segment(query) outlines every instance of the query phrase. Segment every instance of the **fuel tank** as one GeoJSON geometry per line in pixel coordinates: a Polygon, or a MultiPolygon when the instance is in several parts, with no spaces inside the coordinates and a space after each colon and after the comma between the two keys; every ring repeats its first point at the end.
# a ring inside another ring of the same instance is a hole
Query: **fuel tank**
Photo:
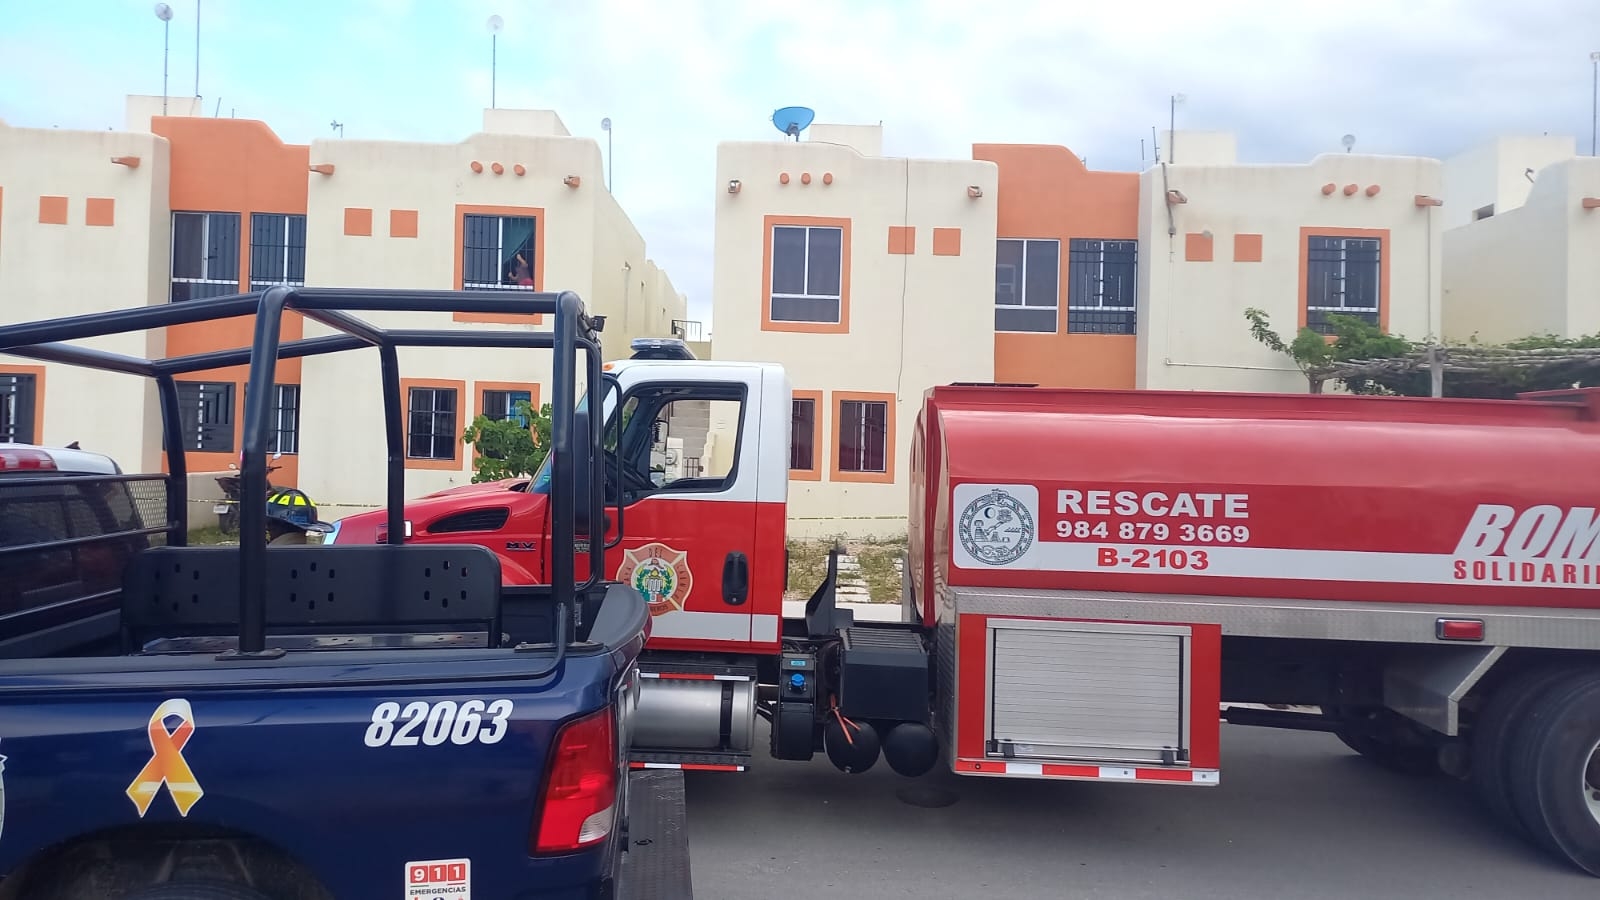
{"type": "Polygon", "coordinates": [[[633,747],[643,750],[670,750],[742,753],[752,749],[757,685],[752,681],[694,680],[662,677],[642,680],[633,732],[633,747]]]}
{"type": "Polygon", "coordinates": [[[923,622],[939,621],[938,599],[948,585],[1059,590],[1429,604],[1586,608],[1600,607],[1600,388],[1528,396],[1518,401],[1192,392],[1067,390],[996,386],[951,386],[928,391],[912,438],[912,582],[923,622]]]}

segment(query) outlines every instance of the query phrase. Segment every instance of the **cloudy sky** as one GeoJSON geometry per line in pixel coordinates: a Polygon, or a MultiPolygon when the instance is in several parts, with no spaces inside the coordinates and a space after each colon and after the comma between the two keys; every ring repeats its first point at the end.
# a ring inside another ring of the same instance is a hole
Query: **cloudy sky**
{"type": "MultiPolygon", "coordinates": [[[[264,120],[289,142],[330,136],[330,120],[344,122],[346,138],[456,141],[477,129],[489,98],[490,14],[501,14],[497,102],[504,107],[556,108],[572,132],[603,140],[601,117],[614,119],[616,194],[648,242],[651,255],[690,297],[692,317],[709,320],[715,145],[720,140],[778,140],[768,118],[776,107],[808,104],[823,122],[884,123],[886,154],[966,158],[973,142],[1057,143],[1069,146],[1096,168],[1135,170],[1152,125],[1166,125],[1168,95],[1182,93],[1178,127],[1235,130],[1243,161],[1299,161],[1338,148],[1341,134],[1355,133],[1359,152],[1446,155],[1500,133],[1571,134],[1588,153],[1591,112],[1591,51],[1600,49],[1600,0],[1245,0],[1101,2],[1046,0],[700,0],[202,0],[200,92],[208,110],[264,120]]],[[[162,28],[147,0],[0,0],[0,117],[16,126],[122,127],[124,93],[161,93],[162,28]]],[[[173,0],[170,92],[195,93],[195,0],[173,0]]]]}

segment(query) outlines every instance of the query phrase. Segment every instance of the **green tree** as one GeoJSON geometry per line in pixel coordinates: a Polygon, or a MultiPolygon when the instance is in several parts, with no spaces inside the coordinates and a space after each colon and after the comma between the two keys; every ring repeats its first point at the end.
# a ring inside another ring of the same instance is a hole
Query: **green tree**
{"type": "Polygon", "coordinates": [[[1269,349],[1289,356],[1306,376],[1312,393],[1321,393],[1325,381],[1341,381],[1352,393],[1426,397],[1432,395],[1431,355],[1445,371],[1441,390],[1444,397],[1512,399],[1522,392],[1565,389],[1585,385],[1600,385],[1600,334],[1565,339],[1551,334],[1533,335],[1499,344],[1480,343],[1475,336],[1467,341],[1430,346],[1385,333],[1376,326],[1351,316],[1329,316],[1335,334],[1329,338],[1303,327],[1292,343],[1287,343],[1272,329],[1266,312],[1252,307],[1244,312],[1253,337],[1269,349]]]}
{"type": "MultiPolygon", "coordinates": [[[[1327,320],[1335,333],[1329,337],[1307,327],[1301,327],[1292,342],[1285,342],[1271,326],[1268,314],[1262,309],[1251,307],[1244,312],[1252,337],[1272,351],[1288,355],[1307,379],[1310,393],[1321,394],[1326,381],[1336,378],[1329,369],[1332,364],[1346,361],[1401,357],[1417,348],[1403,337],[1386,334],[1377,326],[1355,317],[1330,314],[1327,320]]],[[[1339,378],[1352,393],[1390,393],[1385,388],[1370,379],[1360,378],[1349,379],[1339,378]]]]}
{"type": "Polygon", "coordinates": [[[552,406],[546,402],[536,413],[528,401],[518,400],[515,405],[515,414],[499,421],[479,414],[466,429],[463,435],[464,444],[476,446],[477,452],[473,460],[474,471],[473,484],[536,474],[550,447],[552,406]]]}

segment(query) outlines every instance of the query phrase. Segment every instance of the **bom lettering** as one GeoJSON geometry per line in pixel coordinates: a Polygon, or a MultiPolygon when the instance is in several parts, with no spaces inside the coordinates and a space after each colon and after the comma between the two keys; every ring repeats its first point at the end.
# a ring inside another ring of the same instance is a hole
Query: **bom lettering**
{"type": "Polygon", "coordinates": [[[1078,490],[1065,489],[1057,491],[1057,513],[1096,516],[1132,516],[1141,515],[1156,518],[1249,519],[1249,494],[1238,493],[1179,492],[1172,494],[1162,491],[1139,492],[1128,490],[1078,490]]]}
{"type": "Polygon", "coordinates": [[[1535,505],[1520,511],[1511,506],[1494,504],[1479,504],[1469,521],[1455,551],[1455,556],[1483,558],[1500,556],[1518,559],[1538,559],[1584,561],[1600,560],[1600,515],[1595,507],[1578,507],[1564,508],[1552,505],[1535,505]]]}

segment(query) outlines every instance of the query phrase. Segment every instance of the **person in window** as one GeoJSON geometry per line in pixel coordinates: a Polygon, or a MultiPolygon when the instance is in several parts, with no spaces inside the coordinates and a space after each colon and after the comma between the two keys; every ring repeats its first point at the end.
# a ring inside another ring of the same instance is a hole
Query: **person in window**
{"type": "Polygon", "coordinates": [[[520,286],[533,287],[534,281],[528,261],[521,251],[515,255],[510,268],[511,272],[507,282],[520,286]]]}

